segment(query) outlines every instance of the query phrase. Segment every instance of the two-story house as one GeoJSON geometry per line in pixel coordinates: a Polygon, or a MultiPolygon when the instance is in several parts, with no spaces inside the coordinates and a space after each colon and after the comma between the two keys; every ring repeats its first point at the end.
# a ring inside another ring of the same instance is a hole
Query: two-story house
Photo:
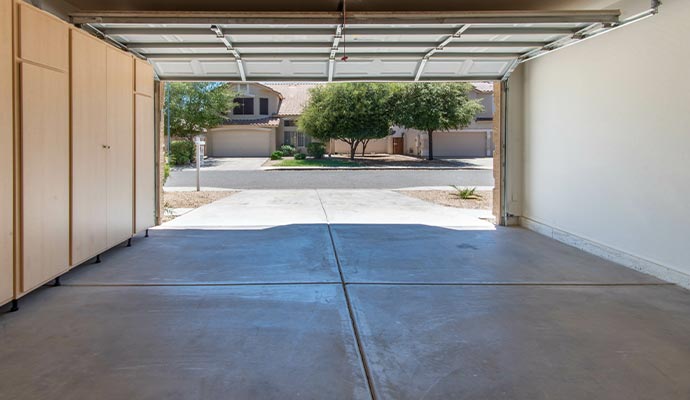
{"type": "Polygon", "coordinates": [[[222,125],[209,130],[206,134],[207,145],[206,154],[213,157],[267,157],[274,151],[284,144],[290,144],[303,151],[311,140],[309,136],[297,130],[296,122],[304,107],[309,97],[309,90],[314,84],[284,83],[269,84],[253,83],[232,84],[233,88],[239,95],[233,101],[238,105],[228,112],[229,119],[222,125]]]}
{"type": "MultiPolygon", "coordinates": [[[[317,84],[311,83],[243,83],[231,85],[239,95],[235,100],[237,106],[229,112],[229,119],[222,125],[207,131],[207,155],[214,157],[267,157],[283,144],[290,144],[303,151],[312,140],[310,136],[298,131],[296,122],[309,99],[309,90],[317,84]]],[[[492,137],[493,121],[493,84],[489,82],[473,83],[474,89],[470,94],[470,98],[481,98],[486,110],[468,127],[448,132],[438,132],[434,134],[434,153],[438,156],[460,157],[465,156],[490,156],[493,151],[492,137]]],[[[426,132],[394,127],[392,136],[370,142],[367,147],[367,153],[392,153],[424,156],[428,154],[428,141],[426,132]]],[[[349,153],[349,146],[343,142],[332,141],[326,144],[328,153],[349,153]]]]}

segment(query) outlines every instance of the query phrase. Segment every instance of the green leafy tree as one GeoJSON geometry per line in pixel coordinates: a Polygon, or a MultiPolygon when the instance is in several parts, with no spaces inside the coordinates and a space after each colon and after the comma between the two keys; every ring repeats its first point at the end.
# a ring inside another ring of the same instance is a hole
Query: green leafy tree
{"type": "Polygon", "coordinates": [[[354,159],[358,147],[361,143],[364,152],[369,141],[373,139],[387,137],[392,122],[390,97],[392,93],[392,85],[377,83],[337,83],[326,85],[318,86],[310,90],[310,99],[298,121],[298,126],[300,130],[323,142],[333,139],[341,140],[350,146],[350,159],[354,159]]]}
{"type": "Polygon", "coordinates": [[[228,112],[236,105],[233,101],[236,94],[224,83],[220,82],[172,82],[167,85],[166,106],[170,106],[170,129],[172,135],[189,140],[205,130],[222,124],[228,117],[228,112]]]}
{"type": "Polygon", "coordinates": [[[480,101],[469,99],[468,95],[473,87],[467,83],[416,83],[400,85],[392,99],[393,119],[396,125],[428,132],[429,150],[428,159],[433,160],[433,132],[438,131],[446,131],[456,129],[461,129],[470,125],[478,114],[484,110],[480,101]]]}

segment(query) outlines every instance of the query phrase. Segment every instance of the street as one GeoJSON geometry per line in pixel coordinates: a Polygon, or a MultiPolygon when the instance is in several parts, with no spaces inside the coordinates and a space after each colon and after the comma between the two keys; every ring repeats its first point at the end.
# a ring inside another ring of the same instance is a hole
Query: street
{"type": "MultiPolygon", "coordinates": [[[[233,189],[392,189],[427,186],[493,186],[493,171],[489,170],[321,170],[297,171],[293,170],[275,171],[252,170],[244,171],[230,171],[206,170],[201,172],[201,186],[206,187],[233,189]]],[[[196,172],[192,170],[172,171],[166,183],[165,187],[196,187],[196,172]]]]}

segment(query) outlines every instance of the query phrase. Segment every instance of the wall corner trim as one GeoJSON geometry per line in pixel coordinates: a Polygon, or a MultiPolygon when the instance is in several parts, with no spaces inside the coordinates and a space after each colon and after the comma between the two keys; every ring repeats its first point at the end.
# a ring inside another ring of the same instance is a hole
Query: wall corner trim
{"type": "Polygon", "coordinates": [[[683,273],[662,265],[605,245],[584,238],[523,216],[520,216],[520,225],[525,228],[563,243],[587,252],[594,255],[646,274],[651,275],[665,281],[670,282],[682,287],[690,290],[690,276],[683,273]]]}

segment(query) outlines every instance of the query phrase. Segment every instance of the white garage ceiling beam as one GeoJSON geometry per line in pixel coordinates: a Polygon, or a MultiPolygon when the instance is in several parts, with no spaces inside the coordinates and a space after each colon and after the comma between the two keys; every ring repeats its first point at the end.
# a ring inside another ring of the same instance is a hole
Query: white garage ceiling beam
{"type": "Polygon", "coordinates": [[[332,82],[334,73],[335,63],[335,57],[339,47],[340,42],[343,38],[342,33],[344,25],[340,23],[336,28],[334,35],[329,57],[328,74],[328,82],[332,82]]]}
{"type": "MultiPolygon", "coordinates": [[[[348,22],[354,25],[361,24],[490,24],[575,23],[617,23],[620,15],[620,10],[579,10],[575,11],[434,11],[408,12],[370,12],[354,11],[348,12],[348,22]]],[[[70,16],[73,23],[118,23],[173,24],[177,23],[194,24],[259,24],[263,25],[278,24],[339,24],[342,20],[342,12],[198,12],[122,11],[73,12],[70,16]]]]}
{"type": "Polygon", "coordinates": [[[462,37],[460,36],[472,26],[468,24],[461,27],[451,35],[450,35],[445,38],[432,49],[424,55],[418,66],[416,71],[414,80],[418,82],[422,75],[428,61],[430,57],[434,55],[436,52],[441,51],[453,40],[462,37]]]}
{"type": "MultiPolygon", "coordinates": [[[[246,81],[246,76],[242,59],[240,53],[235,49],[230,41],[226,36],[222,29],[216,25],[212,25],[210,29],[223,44],[232,55],[234,59],[237,64],[240,75],[242,81],[246,81]]],[[[226,54],[220,54],[226,57],[226,54]]]]}

